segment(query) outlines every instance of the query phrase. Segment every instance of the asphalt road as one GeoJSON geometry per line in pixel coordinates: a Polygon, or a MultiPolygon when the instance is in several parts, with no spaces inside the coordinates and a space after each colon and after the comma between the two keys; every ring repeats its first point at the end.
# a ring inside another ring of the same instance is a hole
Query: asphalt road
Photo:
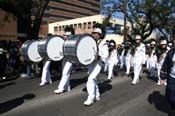
{"type": "Polygon", "coordinates": [[[168,112],[171,110],[164,96],[165,90],[165,86],[157,86],[155,81],[148,78],[146,74],[141,74],[142,78],[137,85],[130,85],[131,79],[119,71],[118,75],[110,82],[106,82],[107,75],[103,73],[100,74],[99,79],[99,85],[101,96],[101,100],[97,102],[91,106],[84,106],[83,103],[86,99],[87,95],[86,88],[85,89],[87,77],[86,71],[80,71],[74,72],[71,76],[71,91],[59,95],[52,93],[57,87],[60,80],[59,76],[53,78],[54,82],[52,84],[42,87],[37,86],[40,82],[40,78],[35,78],[28,80],[21,78],[14,78],[4,81],[0,82],[0,115],[3,116],[168,116],[168,112]]]}

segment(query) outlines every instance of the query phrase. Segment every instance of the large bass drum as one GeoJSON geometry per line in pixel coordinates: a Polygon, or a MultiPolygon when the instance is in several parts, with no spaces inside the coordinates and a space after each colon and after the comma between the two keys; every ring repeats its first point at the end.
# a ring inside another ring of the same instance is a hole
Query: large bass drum
{"type": "Polygon", "coordinates": [[[98,48],[96,40],[90,35],[89,34],[85,34],[83,35],[74,35],[69,37],[66,41],[64,45],[64,55],[65,59],[66,59],[72,62],[73,63],[79,63],[83,65],[88,65],[90,64],[96,59],[98,48]]]}
{"type": "Polygon", "coordinates": [[[52,35],[54,36],[49,36],[41,40],[40,41],[38,45],[38,49],[39,53],[40,54],[42,58],[49,60],[58,61],[62,60],[64,56],[63,55],[63,49],[64,41],[63,37],[56,35],[52,35]]]}
{"type": "Polygon", "coordinates": [[[28,41],[24,42],[21,48],[22,52],[22,54],[25,60],[35,62],[39,62],[43,59],[42,58],[38,52],[38,45],[39,41],[33,40],[26,40],[28,41]]]}

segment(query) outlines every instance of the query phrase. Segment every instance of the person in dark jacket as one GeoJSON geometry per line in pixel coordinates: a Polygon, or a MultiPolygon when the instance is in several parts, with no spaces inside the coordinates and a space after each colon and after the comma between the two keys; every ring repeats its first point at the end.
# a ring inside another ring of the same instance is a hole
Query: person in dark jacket
{"type": "Polygon", "coordinates": [[[172,109],[170,114],[172,115],[170,116],[175,116],[175,47],[171,49],[167,54],[164,61],[163,65],[161,69],[160,76],[161,80],[160,84],[161,82],[161,86],[163,84],[165,79],[167,79],[166,94],[166,98],[167,96],[168,101],[171,106],[172,109]]]}

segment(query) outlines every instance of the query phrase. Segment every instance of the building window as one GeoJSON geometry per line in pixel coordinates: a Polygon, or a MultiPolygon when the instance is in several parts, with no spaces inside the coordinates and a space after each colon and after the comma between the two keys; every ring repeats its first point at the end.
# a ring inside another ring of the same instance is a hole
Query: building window
{"type": "Polygon", "coordinates": [[[88,22],[88,29],[91,29],[92,25],[91,22],[88,22]]]}
{"type": "Polygon", "coordinates": [[[93,25],[97,24],[96,23],[96,21],[93,21],[93,25]]]}
{"type": "Polygon", "coordinates": [[[74,24],[74,28],[76,31],[77,27],[77,24],[74,24]]]}
{"type": "Polygon", "coordinates": [[[82,24],[80,22],[78,25],[78,29],[81,29],[82,28],[82,24]]]}
{"type": "Polygon", "coordinates": [[[59,26],[59,31],[61,31],[61,26],[59,26]]]}
{"type": "Polygon", "coordinates": [[[83,29],[86,29],[86,23],[83,23],[83,29]]]}
{"type": "Polygon", "coordinates": [[[62,30],[64,30],[65,26],[62,26],[62,30]]]}
{"type": "Polygon", "coordinates": [[[73,28],[73,24],[69,24],[71,25],[69,26],[73,28]]]}
{"type": "Polygon", "coordinates": [[[58,27],[56,25],[54,28],[54,32],[57,32],[58,31],[58,27]]]}

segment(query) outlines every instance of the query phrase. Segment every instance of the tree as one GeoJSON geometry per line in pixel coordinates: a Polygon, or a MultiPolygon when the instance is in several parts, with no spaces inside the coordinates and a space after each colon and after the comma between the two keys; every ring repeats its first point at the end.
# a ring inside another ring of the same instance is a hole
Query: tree
{"type": "MultiPolygon", "coordinates": [[[[175,16],[174,14],[173,16],[175,9],[175,4],[174,0],[127,0],[127,2],[126,7],[127,5],[126,11],[127,9],[126,15],[127,19],[131,24],[131,30],[132,32],[130,36],[130,34],[127,34],[128,38],[132,38],[133,36],[131,35],[136,35],[137,34],[141,35],[144,40],[148,37],[150,36],[154,29],[158,29],[164,36],[170,33],[170,30],[174,29],[174,26],[169,24],[170,23],[166,23],[173,20],[169,17],[175,16]]],[[[123,12],[124,14],[124,7],[125,5],[123,0],[114,0],[112,1],[116,1],[115,5],[109,5],[109,2],[107,2],[111,0],[103,0],[103,5],[102,3],[101,9],[104,9],[103,14],[109,14],[109,13],[113,14],[119,12],[123,12]],[[106,12],[104,11],[107,10],[106,12]]],[[[111,2],[112,4],[115,2],[111,2]]]]}
{"type": "Polygon", "coordinates": [[[46,7],[49,1],[49,0],[16,0],[0,0],[0,8],[15,15],[17,17],[18,27],[18,32],[22,32],[27,33],[28,40],[29,39],[37,39],[38,37],[39,30],[43,14],[46,7]]]}

